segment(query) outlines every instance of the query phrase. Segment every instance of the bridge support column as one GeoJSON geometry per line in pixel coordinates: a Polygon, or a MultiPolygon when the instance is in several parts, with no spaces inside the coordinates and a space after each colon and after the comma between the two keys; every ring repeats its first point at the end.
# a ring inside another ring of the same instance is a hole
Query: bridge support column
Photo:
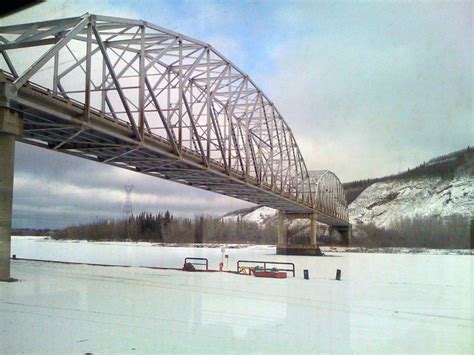
{"type": "Polygon", "coordinates": [[[333,246],[332,245],[333,241],[332,236],[333,238],[333,226],[329,225],[328,225],[327,229],[328,233],[328,241],[329,245],[333,246]]]}
{"type": "Polygon", "coordinates": [[[282,255],[318,255],[317,246],[317,213],[306,213],[292,214],[279,212],[278,219],[278,237],[277,254],[282,255]],[[292,220],[295,219],[309,219],[310,223],[310,237],[309,244],[291,244],[288,242],[287,229],[285,225],[285,220],[292,220]]]}
{"type": "Polygon", "coordinates": [[[6,107],[0,107],[0,281],[12,281],[10,274],[11,235],[12,206],[13,192],[14,161],[15,143],[16,136],[20,135],[22,131],[22,121],[20,115],[16,112],[6,107]]]}
{"type": "Polygon", "coordinates": [[[310,216],[310,245],[316,248],[317,244],[317,220],[316,222],[317,215],[314,211],[310,216]]]}
{"type": "Polygon", "coordinates": [[[337,231],[340,235],[341,237],[341,241],[342,245],[347,246],[349,246],[351,241],[352,231],[352,227],[350,224],[349,226],[339,227],[333,227],[333,229],[337,231]]]}
{"type": "Polygon", "coordinates": [[[284,213],[280,211],[278,214],[277,236],[277,240],[278,246],[286,246],[288,243],[287,232],[287,228],[285,225],[285,213],[284,213]]]}

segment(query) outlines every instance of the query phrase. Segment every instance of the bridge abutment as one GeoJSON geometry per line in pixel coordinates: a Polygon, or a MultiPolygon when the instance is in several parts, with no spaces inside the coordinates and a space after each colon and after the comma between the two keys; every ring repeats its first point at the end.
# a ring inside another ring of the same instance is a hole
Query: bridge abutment
{"type": "Polygon", "coordinates": [[[7,107],[0,107],[0,281],[11,281],[10,268],[11,240],[12,210],[13,190],[15,143],[16,137],[22,133],[22,121],[20,115],[16,112],[7,107]]]}
{"type": "Polygon", "coordinates": [[[292,214],[281,212],[278,213],[278,235],[277,254],[282,255],[318,255],[317,248],[317,213],[292,214]],[[288,243],[288,238],[287,227],[285,223],[286,220],[293,220],[296,219],[310,219],[310,240],[309,244],[292,244],[288,243]]]}

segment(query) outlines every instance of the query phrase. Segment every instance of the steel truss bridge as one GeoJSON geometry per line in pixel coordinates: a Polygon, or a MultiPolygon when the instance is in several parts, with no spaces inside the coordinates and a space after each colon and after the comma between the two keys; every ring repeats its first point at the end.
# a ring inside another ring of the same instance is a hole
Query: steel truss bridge
{"type": "Polygon", "coordinates": [[[277,209],[286,214],[315,214],[317,221],[334,226],[349,226],[346,198],[340,180],[330,171],[308,171],[292,131],[273,103],[245,73],[210,45],[144,21],[86,14],[79,17],[0,27],[0,75],[0,104],[10,118],[16,115],[21,122],[22,128],[16,135],[16,140],[26,143],[189,185],[277,209]]]}

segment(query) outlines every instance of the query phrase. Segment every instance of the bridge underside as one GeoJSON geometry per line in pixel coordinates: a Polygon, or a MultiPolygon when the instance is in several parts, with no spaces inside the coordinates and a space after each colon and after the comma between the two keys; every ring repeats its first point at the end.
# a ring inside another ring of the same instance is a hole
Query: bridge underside
{"type": "MultiPolygon", "coordinates": [[[[313,213],[312,209],[302,204],[289,195],[286,197],[276,193],[268,186],[236,172],[226,173],[224,167],[217,164],[204,169],[200,157],[184,149],[180,157],[175,156],[168,142],[147,134],[141,142],[131,137],[131,129],[129,124],[110,118],[92,110],[89,115],[89,120],[84,120],[84,107],[81,103],[68,100],[54,94],[50,91],[35,85],[27,84],[20,89],[16,95],[9,97],[7,89],[2,91],[8,95],[3,99],[8,101],[10,108],[20,113],[23,123],[23,134],[17,137],[18,141],[130,170],[180,183],[274,208],[288,214],[313,213]]],[[[316,218],[318,222],[336,226],[347,226],[346,221],[318,212],[316,218]]]]}

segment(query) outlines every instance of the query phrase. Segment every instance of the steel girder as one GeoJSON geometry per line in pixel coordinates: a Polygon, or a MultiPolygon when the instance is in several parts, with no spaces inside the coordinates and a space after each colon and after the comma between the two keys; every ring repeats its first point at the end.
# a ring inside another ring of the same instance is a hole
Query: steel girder
{"type": "Polygon", "coordinates": [[[312,184],[305,163],[292,132],[274,105],[246,74],[210,45],[144,21],[87,14],[79,17],[0,27],[0,51],[3,58],[2,69],[11,74],[4,77],[10,88],[6,99],[11,107],[23,112],[26,133],[19,140],[53,149],[188,184],[294,213],[325,209],[318,212],[347,224],[347,210],[343,214],[336,202],[329,204],[317,199],[332,199],[332,194],[320,195],[312,184]],[[25,64],[25,47],[32,52],[30,63],[25,64]],[[115,124],[109,133],[96,128],[115,124]],[[147,149],[151,143],[156,144],[160,149],[147,149]],[[331,205],[339,208],[327,209],[331,205]]]}

